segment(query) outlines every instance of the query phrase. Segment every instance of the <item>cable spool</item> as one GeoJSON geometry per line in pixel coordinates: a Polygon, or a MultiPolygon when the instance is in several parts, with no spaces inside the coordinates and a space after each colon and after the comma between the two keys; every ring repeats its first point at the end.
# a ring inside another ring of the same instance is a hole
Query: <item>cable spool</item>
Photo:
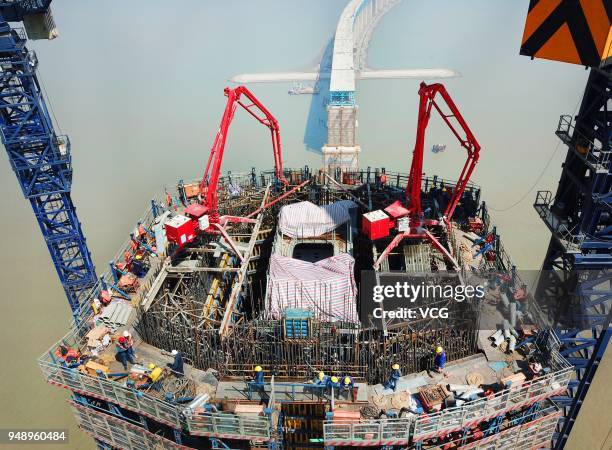
{"type": "Polygon", "coordinates": [[[384,408],[386,405],[386,401],[387,403],[386,397],[385,397],[381,395],[373,395],[371,399],[371,403],[375,405],[375,406],[379,408],[384,408]]]}
{"type": "Polygon", "coordinates": [[[365,405],[367,406],[362,407],[360,411],[361,415],[362,418],[367,419],[376,419],[379,417],[380,413],[380,409],[374,406],[370,405],[365,405]]]}
{"type": "Polygon", "coordinates": [[[393,395],[391,399],[391,406],[396,409],[400,409],[402,408],[409,407],[410,405],[410,395],[409,393],[404,391],[405,392],[400,392],[393,395]]]}
{"type": "Polygon", "coordinates": [[[466,382],[471,386],[477,387],[482,385],[484,383],[484,379],[483,375],[477,372],[471,372],[466,375],[466,382]]]}

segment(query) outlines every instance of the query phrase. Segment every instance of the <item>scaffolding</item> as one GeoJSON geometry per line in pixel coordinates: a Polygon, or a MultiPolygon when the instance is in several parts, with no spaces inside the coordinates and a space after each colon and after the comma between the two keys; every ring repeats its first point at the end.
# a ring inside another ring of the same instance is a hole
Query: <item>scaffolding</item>
{"type": "MultiPolygon", "coordinates": [[[[329,400],[325,394],[302,384],[323,368],[329,373],[344,374],[371,385],[387,380],[392,363],[398,363],[407,374],[433,368],[432,348],[439,344],[445,348],[448,361],[458,360],[477,353],[478,331],[478,306],[469,302],[455,303],[467,313],[455,317],[451,323],[427,320],[391,325],[384,330],[352,322],[330,321],[309,315],[306,331],[290,334],[286,319],[266,316],[264,299],[270,253],[282,249],[274,218],[283,205],[305,200],[321,206],[345,199],[353,200],[364,210],[372,210],[403,198],[406,176],[381,170],[357,172],[339,176],[331,186],[323,174],[313,175],[307,168],[300,171],[286,171],[285,175],[295,186],[309,182],[307,189],[298,188],[286,196],[273,185],[272,173],[229,174],[221,180],[220,214],[256,217],[256,223],[232,226],[229,234],[244,257],[242,261],[218,236],[203,234],[177,258],[167,258],[173,247],[148,255],[148,269],[136,291],[125,297],[137,311],[130,322],[144,341],[158,350],[180,350],[195,370],[215,369],[221,379],[238,381],[251,374],[255,363],[278,380],[269,397],[278,397],[278,404],[284,412],[303,401],[325,406],[329,400]]],[[[60,344],[85,353],[88,333],[94,322],[85,314],[75,327],[38,360],[46,381],[69,390],[95,404],[96,399],[167,428],[161,435],[147,431],[147,427],[113,416],[111,411],[98,411],[87,402],[73,405],[81,427],[107,444],[124,448],[151,448],[174,436],[174,445],[199,439],[216,439],[267,444],[283,437],[279,427],[302,427],[308,420],[266,415],[246,416],[215,410],[188,411],[173,398],[156,392],[138,390],[128,384],[102,375],[94,376],[63,364],[53,353],[60,344]],[[143,436],[144,444],[133,444],[137,436],[143,436]],[[124,427],[132,428],[130,436],[124,427]]],[[[494,396],[425,416],[393,419],[371,419],[352,423],[324,422],[324,412],[314,419],[311,437],[322,439],[326,445],[413,445],[465,428],[472,422],[484,422],[506,412],[522,408],[564,392],[571,376],[555,342],[548,344],[552,370],[549,374],[494,396]]],[[[155,198],[138,223],[151,230],[156,226],[156,218],[195,202],[189,183],[180,182],[177,188],[165,188],[166,195],[155,198]]],[[[334,244],[341,253],[353,248],[367,259],[375,253],[358,233],[353,219],[340,231],[313,240],[334,244]]],[[[481,216],[487,232],[491,227],[485,204],[479,205],[480,189],[469,184],[457,217],[481,216]]],[[[123,244],[111,263],[111,272],[104,274],[91,292],[90,299],[98,298],[106,288],[118,292],[116,274],[111,273],[133,244],[131,237],[123,244]]],[[[436,208],[444,208],[445,195],[453,183],[436,177],[422,180],[425,196],[436,208]]],[[[507,267],[511,262],[500,245],[493,267],[507,267]]],[[[451,235],[448,244],[456,251],[457,244],[451,235]]],[[[508,433],[508,439],[515,439],[517,430],[508,433]]]]}
{"type": "MultiPolygon", "coordinates": [[[[546,332],[536,345],[551,369],[549,373],[525,382],[520,386],[509,387],[490,396],[467,402],[459,406],[446,408],[441,411],[417,416],[394,419],[385,418],[346,423],[334,420],[326,421],[324,428],[324,441],[326,446],[404,445],[408,443],[418,444],[443,439],[456,432],[466,433],[471,429],[483,423],[504,417],[509,414],[529,410],[533,405],[542,403],[566,392],[573,373],[571,365],[559,353],[558,337],[551,332],[546,332]]],[[[533,448],[534,444],[549,442],[560,413],[559,407],[553,404],[543,410],[535,409],[539,416],[547,416],[537,420],[524,414],[525,424],[505,431],[501,441],[491,438],[468,447],[477,449],[520,448],[524,447],[503,446],[520,441],[521,436],[540,436],[538,441],[525,448],[533,448]]],[[[512,426],[518,425],[520,421],[511,422],[512,426]]]]}
{"type": "Polygon", "coordinates": [[[114,448],[141,450],[158,450],[159,448],[178,449],[182,449],[189,448],[178,444],[157,434],[152,433],[141,427],[124,420],[79,404],[76,402],[70,401],[71,405],[78,424],[81,429],[95,439],[100,440],[114,448]]]}

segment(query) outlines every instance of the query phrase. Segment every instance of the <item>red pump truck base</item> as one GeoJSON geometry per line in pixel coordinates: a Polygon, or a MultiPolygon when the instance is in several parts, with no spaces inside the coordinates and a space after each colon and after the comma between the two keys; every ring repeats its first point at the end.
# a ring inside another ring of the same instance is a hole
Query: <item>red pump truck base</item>
{"type": "Polygon", "coordinates": [[[362,221],[364,233],[372,240],[389,236],[389,229],[396,228],[398,233],[382,253],[374,265],[374,269],[378,270],[382,262],[403,239],[420,239],[427,240],[442,253],[455,269],[460,269],[452,253],[452,249],[445,248],[428,228],[434,227],[445,233],[451,232],[451,220],[478,160],[481,147],[450,96],[443,85],[439,83],[428,85],[422,81],[419,91],[420,98],[416,139],[409,178],[406,189],[406,209],[398,201],[387,207],[384,211],[375,211],[364,215],[362,221]],[[421,196],[425,134],[431,114],[432,108],[436,109],[453,134],[467,153],[467,159],[463,167],[450,199],[440,220],[424,219],[421,204],[421,196]],[[440,95],[450,110],[447,115],[435,101],[436,94],[440,95]],[[384,234],[385,224],[388,228],[384,234]]]}

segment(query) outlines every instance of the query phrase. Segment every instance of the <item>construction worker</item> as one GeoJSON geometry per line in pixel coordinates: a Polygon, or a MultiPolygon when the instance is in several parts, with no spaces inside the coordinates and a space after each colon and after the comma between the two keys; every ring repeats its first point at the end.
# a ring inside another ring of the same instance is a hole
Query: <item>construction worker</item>
{"type": "Polygon", "coordinates": [[[347,389],[352,390],[352,388],[355,386],[354,381],[352,377],[347,375],[347,376],[344,377],[342,381],[342,385],[343,389],[347,389]]]}
{"type": "Polygon", "coordinates": [[[137,357],[136,356],[133,348],[134,340],[132,336],[128,330],[123,331],[123,337],[124,337],[126,341],[126,345],[128,346],[128,351],[133,358],[137,357]]]}
{"type": "Polygon", "coordinates": [[[259,365],[254,368],[254,371],[253,382],[257,384],[263,385],[264,383],[264,375],[263,368],[259,365]]]}
{"type": "Polygon", "coordinates": [[[116,350],[117,350],[116,355],[117,359],[121,362],[123,366],[126,371],[128,370],[128,361],[132,364],[136,363],[133,356],[129,351],[129,349],[126,338],[124,336],[120,336],[117,343],[116,350]]]}
{"type": "Polygon", "coordinates": [[[441,346],[437,346],[435,350],[434,363],[434,370],[440,373],[443,371],[446,361],[446,355],[442,347],[441,346]]]}
{"type": "Polygon", "coordinates": [[[333,391],[334,388],[340,388],[340,385],[338,377],[334,376],[331,376],[328,380],[327,384],[328,388],[329,388],[333,391]]]}
{"type": "Polygon", "coordinates": [[[265,383],[264,379],[265,375],[262,367],[258,365],[254,368],[254,372],[253,379],[251,385],[254,389],[260,393],[260,398],[262,401],[266,401],[267,397],[265,393],[265,383]]]}
{"type": "Polygon", "coordinates": [[[184,365],[182,353],[178,351],[173,349],[170,354],[174,359],[172,363],[167,363],[167,367],[171,369],[176,376],[181,377],[184,375],[184,365]]]}
{"type": "Polygon", "coordinates": [[[139,389],[147,389],[151,388],[157,391],[161,390],[161,384],[160,382],[163,376],[164,372],[162,368],[152,363],[148,365],[149,372],[146,376],[146,382],[138,386],[139,389]]]}
{"type": "Polygon", "coordinates": [[[80,353],[76,350],[70,347],[63,345],[59,345],[55,351],[55,355],[63,362],[68,365],[75,365],[80,363],[81,357],[80,353]]]}
{"type": "Polygon", "coordinates": [[[347,398],[351,395],[354,402],[356,399],[357,388],[352,377],[348,375],[346,375],[342,380],[342,393],[346,392],[347,398]]]}
{"type": "Polygon", "coordinates": [[[396,390],[398,380],[400,379],[402,375],[401,373],[399,364],[395,363],[392,366],[392,371],[390,376],[387,382],[383,385],[385,389],[390,389],[394,391],[396,390]]]}
{"type": "Polygon", "coordinates": [[[313,382],[314,384],[321,385],[327,385],[328,383],[329,378],[323,371],[319,371],[321,372],[318,372],[317,376],[313,382]]]}

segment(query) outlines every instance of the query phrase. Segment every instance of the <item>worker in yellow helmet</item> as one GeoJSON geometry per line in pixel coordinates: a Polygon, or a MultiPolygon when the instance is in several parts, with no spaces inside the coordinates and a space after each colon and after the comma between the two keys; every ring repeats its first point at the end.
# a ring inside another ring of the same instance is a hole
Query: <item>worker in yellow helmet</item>
{"type": "Polygon", "coordinates": [[[434,363],[434,370],[437,372],[442,373],[443,370],[446,362],[446,355],[444,350],[441,346],[437,346],[435,350],[434,363]]]}
{"type": "Polygon", "coordinates": [[[354,381],[352,377],[347,375],[343,379],[343,387],[348,389],[349,388],[353,389],[352,388],[354,385],[354,381]]]}
{"type": "Polygon", "coordinates": [[[346,394],[348,400],[349,395],[352,395],[352,400],[355,401],[357,396],[357,388],[352,377],[349,375],[347,375],[342,378],[342,383],[341,392],[346,394]]]}
{"type": "Polygon", "coordinates": [[[394,363],[391,367],[392,371],[387,382],[383,385],[385,389],[390,389],[394,391],[396,390],[397,384],[402,375],[400,369],[400,367],[398,363],[394,363]]]}
{"type": "Polygon", "coordinates": [[[319,371],[313,382],[314,384],[322,386],[327,386],[329,379],[329,378],[323,371],[319,371]]]}
{"type": "Polygon", "coordinates": [[[331,376],[328,381],[328,387],[332,388],[338,388],[340,387],[339,378],[336,376],[331,376]]]}
{"type": "Polygon", "coordinates": [[[148,366],[148,367],[150,371],[148,377],[151,381],[153,383],[157,382],[161,377],[163,374],[163,368],[159,367],[152,363],[151,362],[148,366]]]}
{"type": "Polygon", "coordinates": [[[264,381],[264,374],[263,370],[261,366],[257,365],[254,369],[254,374],[253,381],[256,383],[263,383],[264,381]]]}
{"type": "Polygon", "coordinates": [[[250,383],[250,386],[256,391],[260,393],[260,397],[262,401],[266,401],[267,397],[265,393],[265,388],[264,373],[263,369],[260,365],[254,366],[254,374],[253,379],[250,383]]]}

